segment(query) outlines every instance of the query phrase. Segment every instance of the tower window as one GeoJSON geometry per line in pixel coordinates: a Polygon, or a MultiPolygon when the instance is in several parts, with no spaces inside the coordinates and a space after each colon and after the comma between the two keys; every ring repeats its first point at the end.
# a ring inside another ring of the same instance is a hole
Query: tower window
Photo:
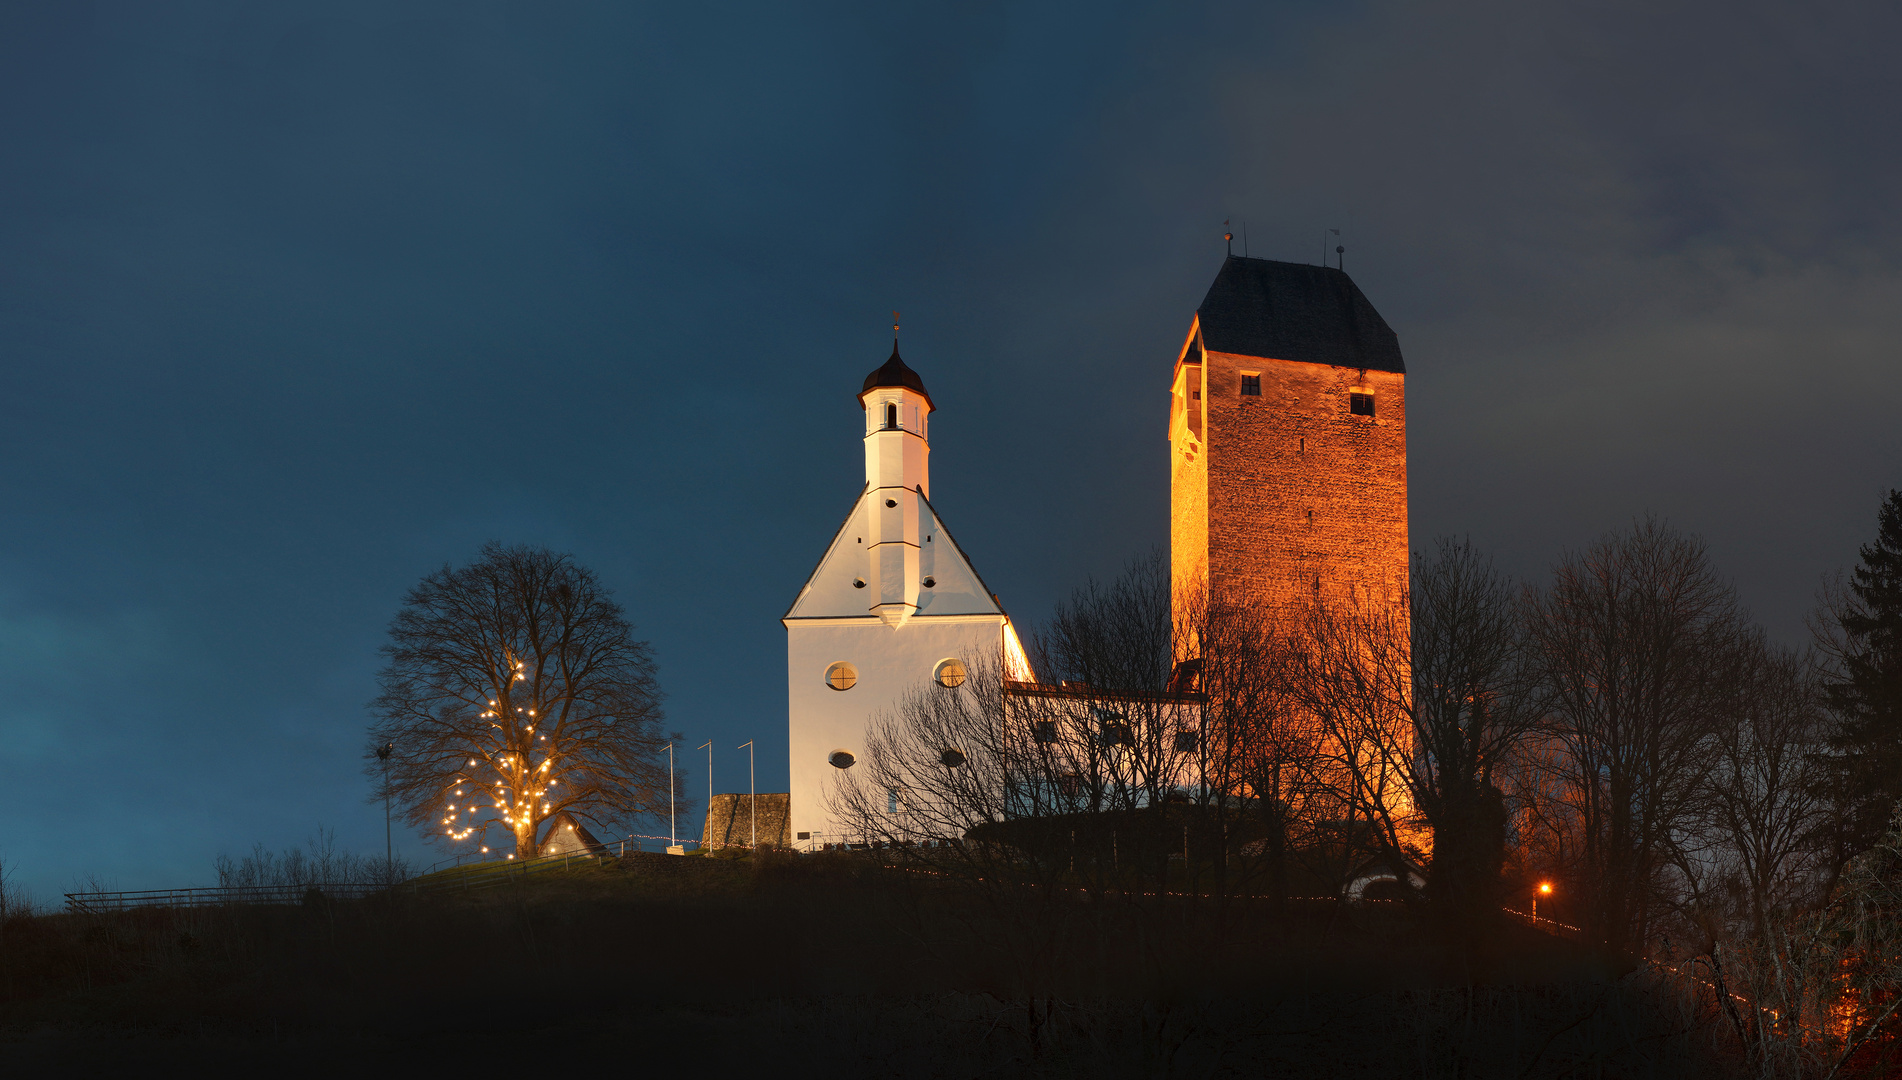
{"type": "Polygon", "coordinates": [[[1260,374],[1243,374],[1241,378],[1241,396],[1257,397],[1261,396],[1260,374]]]}
{"type": "Polygon", "coordinates": [[[1201,392],[1199,388],[1191,390],[1191,400],[1201,400],[1201,392]]]}
{"type": "Polygon", "coordinates": [[[1350,414],[1373,417],[1375,413],[1374,395],[1370,393],[1352,392],[1350,396],[1350,414]]]}
{"type": "Polygon", "coordinates": [[[898,406],[894,403],[886,403],[885,412],[884,429],[893,430],[899,428],[898,415],[898,406]]]}

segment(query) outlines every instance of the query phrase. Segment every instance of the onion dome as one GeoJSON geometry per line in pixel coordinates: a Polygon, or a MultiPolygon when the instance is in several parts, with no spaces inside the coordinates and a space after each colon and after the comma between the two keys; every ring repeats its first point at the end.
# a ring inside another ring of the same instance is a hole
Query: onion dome
{"type": "Polygon", "coordinates": [[[895,340],[892,354],[885,363],[873,371],[865,379],[859,397],[862,403],[865,394],[876,388],[886,388],[890,387],[910,389],[924,397],[927,404],[935,408],[920,376],[903,362],[895,340]]]}

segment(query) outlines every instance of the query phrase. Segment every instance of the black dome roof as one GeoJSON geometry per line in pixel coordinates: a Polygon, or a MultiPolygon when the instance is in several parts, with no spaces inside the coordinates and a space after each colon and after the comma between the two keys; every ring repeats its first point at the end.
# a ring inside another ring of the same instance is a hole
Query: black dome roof
{"type": "Polygon", "coordinates": [[[882,366],[869,373],[865,379],[859,396],[861,400],[865,394],[878,387],[900,387],[914,390],[926,399],[927,404],[931,404],[930,396],[923,383],[921,377],[901,359],[896,341],[892,353],[882,366]]]}

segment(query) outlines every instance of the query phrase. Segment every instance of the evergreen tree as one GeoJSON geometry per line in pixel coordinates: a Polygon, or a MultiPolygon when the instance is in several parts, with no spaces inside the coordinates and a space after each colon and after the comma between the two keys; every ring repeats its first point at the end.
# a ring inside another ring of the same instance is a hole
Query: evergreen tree
{"type": "Polygon", "coordinates": [[[1831,605],[1828,620],[1833,623],[1828,648],[1835,662],[1826,683],[1829,704],[1838,721],[1830,742],[1837,755],[1837,796],[1845,805],[1853,849],[1867,845],[1856,841],[1875,838],[1902,799],[1902,491],[1892,490],[1880,508],[1876,541],[1860,548],[1861,560],[1848,583],[1848,592],[1831,605]]]}

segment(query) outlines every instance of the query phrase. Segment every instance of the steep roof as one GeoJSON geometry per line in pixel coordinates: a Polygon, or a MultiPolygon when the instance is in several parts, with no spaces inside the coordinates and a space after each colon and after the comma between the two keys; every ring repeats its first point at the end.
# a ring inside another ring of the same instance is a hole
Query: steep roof
{"type": "MultiPolygon", "coordinates": [[[[873,491],[867,487],[848,514],[826,552],[785,615],[785,619],[855,617],[876,618],[868,602],[877,600],[854,586],[867,569],[862,538],[870,533],[873,491]]],[[[1004,613],[927,499],[909,490],[895,497],[917,500],[921,536],[932,538],[919,545],[920,573],[933,579],[933,587],[920,593],[915,617],[1004,613]]]]}
{"type": "Polygon", "coordinates": [[[870,373],[865,379],[859,396],[862,401],[864,394],[878,387],[902,387],[911,389],[925,397],[927,404],[932,404],[929,393],[925,388],[921,377],[904,362],[899,354],[897,342],[895,340],[892,353],[885,363],[870,373]]]}
{"type": "Polygon", "coordinates": [[[1204,347],[1212,351],[1249,356],[1405,373],[1396,335],[1347,274],[1331,267],[1229,256],[1197,311],[1204,347]]]}

